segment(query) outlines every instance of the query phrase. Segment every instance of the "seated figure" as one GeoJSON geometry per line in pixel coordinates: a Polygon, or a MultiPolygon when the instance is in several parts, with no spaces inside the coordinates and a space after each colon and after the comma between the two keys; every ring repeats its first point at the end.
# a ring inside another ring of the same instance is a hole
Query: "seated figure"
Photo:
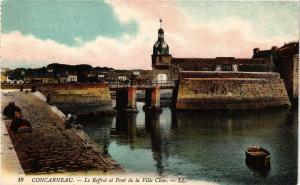
{"type": "Polygon", "coordinates": [[[17,111],[21,112],[21,109],[17,106],[15,105],[13,101],[12,102],[8,102],[10,103],[4,108],[3,115],[10,119],[13,119],[15,116],[15,111],[17,111]]]}
{"type": "Polygon", "coordinates": [[[76,115],[74,114],[68,114],[67,119],[65,122],[65,129],[69,129],[73,128],[73,127],[76,123],[76,115]]]}
{"type": "Polygon", "coordinates": [[[12,121],[10,127],[10,128],[14,133],[21,132],[19,131],[24,132],[31,132],[32,130],[31,124],[26,119],[22,119],[22,116],[21,111],[15,111],[15,117],[12,121]]]}

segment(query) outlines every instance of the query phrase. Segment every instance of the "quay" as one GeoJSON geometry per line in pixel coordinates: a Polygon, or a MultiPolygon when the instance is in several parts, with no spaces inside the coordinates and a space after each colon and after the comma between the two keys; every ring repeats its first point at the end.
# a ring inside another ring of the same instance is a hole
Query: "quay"
{"type": "MultiPolygon", "coordinates": [[[[43,174],[54,173],[75,172],[84,173],[90,171],[94,171],[98,174],[104,172],[120,171],[121,169],[120,165],[109,156],[103,155],[98,146],[88,138],[88,137],[84,132],[73,129],[65,129],[64,124],[64,120],[51,110],[51,106],[33,94],[31,93],[25,94],[25,92],[1,92],[1,98],[2,102],[1,111],[10,101],[14,101],[16,105],[20,107],[24,118],[30,122],[32,126],[32,132],[22,133],[17,133],[15,134],[9,130],[9,125],[12,120],[6,120],[2,118],[1,123],[4,130],[6,125],[6,130],[11,140],[12,146],[1,145],[4,147],[9,147],[16,152],[19,161],[24,173],[27,174],[43,174]]],[[[2,167],[9,162],[2,158],[2,167]]]]}

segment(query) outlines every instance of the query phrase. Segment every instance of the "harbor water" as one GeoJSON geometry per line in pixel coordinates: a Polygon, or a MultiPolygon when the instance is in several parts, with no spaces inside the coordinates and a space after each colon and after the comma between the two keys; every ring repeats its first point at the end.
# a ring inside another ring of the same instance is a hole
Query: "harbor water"
{"type": "Polygon", "coordinates": [[[298,124],[298,111],[286,109],[282,110],[257,111],[245,112],[172,112],[170,108],[165,107],[161,114],[147,114],[142,110],[143,102],[137,102],[139,113],[136,115],[127,115],[107,116],[99,117],[92,121],[81,123],[85,132],[100,146],[107,144],[109,147],[109,152],[113,158],[128,172],[146,173],[154,173],[159,176],[183,176],[188,179],[195,180],[201,180],[223,184],[297,184],[297,158],[298,124]],[[271,154],[271,169],[266,172],[258,171],[250,167],[245,164],[245,148],[255,145],[265,147],[271,154]]]}

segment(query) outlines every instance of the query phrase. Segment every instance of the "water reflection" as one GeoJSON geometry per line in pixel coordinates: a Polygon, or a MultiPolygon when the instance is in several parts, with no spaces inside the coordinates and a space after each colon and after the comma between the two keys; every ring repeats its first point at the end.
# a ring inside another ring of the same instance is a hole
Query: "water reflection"
{"type": "Polygon", "coordinates": [[[160,130],[160,118],[159,114],[152,113],[146,113],[145,116],[145,125],[146,131],[151,137],[151,142],[153,159],[155,162],[156,170],[159,175],[162,175],[164,171],[163,158],[164,150],[163,152],[162,145],[162,138],[160,130]]]}
{"type": "Polygon", "coordinates": [[[133,143],[133,141],[136,136],[137,129],[136,128],[136,114],[130,115],[122,114],[118,114],[120,115],[116,116],[116,127],[115,129],[117,133],[126,135],[129,139],[131,146],[133,143]]]}
{"type": "Polygon", "coordinates": [[[80,119],[79,123],[84,125],[84,130],[96,143],[100,144],[99,146],[109,145],[111,140],[111,133],[110,131],[111,127],[114,117],[110,116],[104,116],[106,117],[95,118],[84,121],[83,119],[80,119]]]}
{"type": "Polygon", "coordinates": [[[293,111],[292,114],[287,110],[280,110],[252,112],[208,112],[204,113],[194,112],[173,112],[168,108],[164,108],[162,114],[145,114],[142,110],[143,103],[138,103],[138,109],[141,111],[136,115],[119,115],[115,117],[107,118],[102,117],[93,123],[84,123],[84,129],[94,140],[100,144],[110,144],[110,152],[113,158],[117,160],[125,169],[132,171],[141,172],[146,171],[151,172],[155,172],[160,175],[168,174],[177,175],[184,175],[191,179],[199,179],[211,181],[220,180],[220,183],[231,184],[272,184],[295,184],[297,177],[297,132],[298,124],[297,120],[298,116],[297,111],[293,111]],[[248,147],[253,145],[259,145],[269,150],[271,154],[271,169],[269,173],[263,173],[246,167],[244,150],[248,147]]]}

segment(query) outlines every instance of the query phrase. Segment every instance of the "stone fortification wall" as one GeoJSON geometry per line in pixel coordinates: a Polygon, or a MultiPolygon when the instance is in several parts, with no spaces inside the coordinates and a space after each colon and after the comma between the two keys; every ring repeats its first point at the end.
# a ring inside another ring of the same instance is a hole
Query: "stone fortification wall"
{"type": "Polygon", "coordinates": [[[31,88],[31,84],[15,84],[1,83],[1,89],[20,89],[21,85],[23,88],[24,89],[30,89],[31,88]]]}
{"type": "Polygon", "coordinates": [[[50,93],[51,99],[50,103],[56,104],[57,103],[62,103],[81,104],[92,104],[103,105],[107,105],[111,103],[111,99],[110,97],[109,90],[107,89],[102,88],[98,89],[90,88],[86,88],[88,89],[84,89],[64,90],[59,90],[53,91],[50,93]]]}
{"type": "Polygon", "coordinates": [[[278,73],[279,72],[285,83],[286,88],[290,98],[290,100],[293,100],[298,99],[299,79],[298,71],[299,61],[299,55],[297,54],[298,55],[282,57],[281,58],[276,60],[275,62],[278,73]]]}
{"type": "Polygon", "coordinates": [[[142,70],[140,71],[140,75],[141,77],[139,78],[144,80],[151,81],[157,81],[158,79],[158,75],[161,74],[166,74],[167,78],[168,81],[177,80],[178,78],[178,74],[177,70],[173,69],[168,70],[160,69],[156,69],[152,70],[142,70]]]}
{"type": "Polygon", "coordinates": [[[280,74],[279,73],[261,72],[231,72],[233,71],[228,72],[224,71],[220,72],[210,71],[181,71],[180,74],[180,78],[258,78],[265,79],[276,78],[280,78],[280,74]]]}
{"type": "Polygon", "coordinates": [[[251,59],[245,58],[223,57],[218,57],[216,58],[172,58],[172,67],[175,68],[179,68],[180,70],[197,71],[215,71],[217,65],[218,66],[225,66],[232,65],[234,64],[238,66],[238,70],[241,71],[272,71],[272,67],[273,65],[271,60],[263,58],[259,58],[251,59]]]}
{"type": "Polygon", "coordinates": [[[89,107],[92,106],[96,107],[103,106],[112,106],[112,101],[109,90],[108,84],[103,83],[101,84],[50,84],[37,86],[36,89],[42,93],[46,96],[50,95],[50,99],[49,104],[60,106],[69,107],[73,108],[77,106],[89,107]]]}
{"type": "Polygon", "coordinates": [[[298,99],[299,85],[299,56],[298,54],[294,56],[293,59],[293,98],[296,99],[294,98],[298,99]]]}
{"type": "Polygon", "coordinates": [[[234,74],[221,72],[207,73],[195,72],[197,73],[188,72],[190,73],[182,73],[177,86],[179,92],[175,95],[177,100],[175,106],[177,110],[192,109],[208,110],[217,109],[240,110],[253,109],[259,109],[271,107],[285,106],[289,106],[290,104],[283,80],[280,77],[278,73],[236,73],[234,74]]]}

